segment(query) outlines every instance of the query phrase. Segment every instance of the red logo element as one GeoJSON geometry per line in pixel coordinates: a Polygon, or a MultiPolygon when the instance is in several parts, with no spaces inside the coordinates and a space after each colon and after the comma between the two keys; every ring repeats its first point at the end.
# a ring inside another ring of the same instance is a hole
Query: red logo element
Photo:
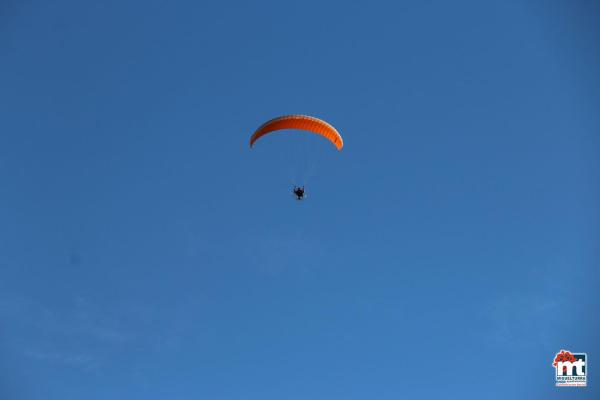
{"type": "MultiPolygon", "coordinates": [[[[562,350],[561,351],[561,352],[556,354],[553,364],[554,367],[557,367],[559,361],[560,362],[575,362],[577,361],[573,354],[568,351],[562,350]]],[[[567,367],[563,365],[563,373],[567,373],[567,367]]]]}

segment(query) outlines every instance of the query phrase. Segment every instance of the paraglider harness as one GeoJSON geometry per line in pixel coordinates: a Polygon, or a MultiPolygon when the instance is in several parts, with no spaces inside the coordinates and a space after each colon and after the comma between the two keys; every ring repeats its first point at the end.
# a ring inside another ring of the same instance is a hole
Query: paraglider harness
{"type": "Polygon", "coordinates": [[[300,187],[298,186],[294,186],[293,190],[293,194],[295,195],[297,200],[303,200],[305,197],[305,193],[304,186],[300,187]]]}

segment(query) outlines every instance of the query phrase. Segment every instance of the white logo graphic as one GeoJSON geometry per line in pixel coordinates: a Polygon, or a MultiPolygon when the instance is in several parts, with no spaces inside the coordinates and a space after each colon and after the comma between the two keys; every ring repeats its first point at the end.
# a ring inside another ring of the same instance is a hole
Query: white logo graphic
{"type": "Polygon", "coordinates": [[[562,350],[556,354],[552,365],[554,366],[556,373],[556,387],[573,386],[583,387],[587,386],[587,353],[572,353],[566,350],[562,350]]]}

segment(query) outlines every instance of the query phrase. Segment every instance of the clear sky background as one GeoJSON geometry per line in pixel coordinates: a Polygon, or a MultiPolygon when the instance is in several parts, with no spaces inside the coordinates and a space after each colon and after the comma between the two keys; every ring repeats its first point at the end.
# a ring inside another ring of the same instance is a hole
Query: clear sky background
{"type": "Polygon", "coordinates": [[[593,1],[301,1],[294,2],[5,0],[0,3],[0,399],[37,399],[378,400],[459,398],[466,399],[600,399],[600,157],[600,3],[593,1]],[[272,135],[248,150],[249,135],[265,120],[287,113],[311,114],[330,121],[344,136],[346,148],[340,153],[320,137],[272,135]],[[561,349],[589,353],[589,388],[554,388],[553,356],[561,349]],[[308,153],[312,171],[306,183],[309,199],[301,204],[292,198],[288,173],[308,153]],[[297,156],[295,142],[311,150],[297,156]]]}

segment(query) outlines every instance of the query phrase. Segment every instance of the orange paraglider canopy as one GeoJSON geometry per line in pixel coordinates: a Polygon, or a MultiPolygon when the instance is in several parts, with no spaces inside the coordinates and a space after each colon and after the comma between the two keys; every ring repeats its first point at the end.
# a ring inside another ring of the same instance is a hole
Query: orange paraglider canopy
{"type": "Polygon", "coordinates": [[[323,120],[314,117],[303,115],[288,115],[273,119],[265,123],[254,132],[250,140],[250,148],[261,137],[271,132],[280,130],[291,129],[308,131],[320,135],[324,137],[334,144],[338,150],[341,150],[343,146],[343,141],[341,136],[335,128],[323,120]]]}

